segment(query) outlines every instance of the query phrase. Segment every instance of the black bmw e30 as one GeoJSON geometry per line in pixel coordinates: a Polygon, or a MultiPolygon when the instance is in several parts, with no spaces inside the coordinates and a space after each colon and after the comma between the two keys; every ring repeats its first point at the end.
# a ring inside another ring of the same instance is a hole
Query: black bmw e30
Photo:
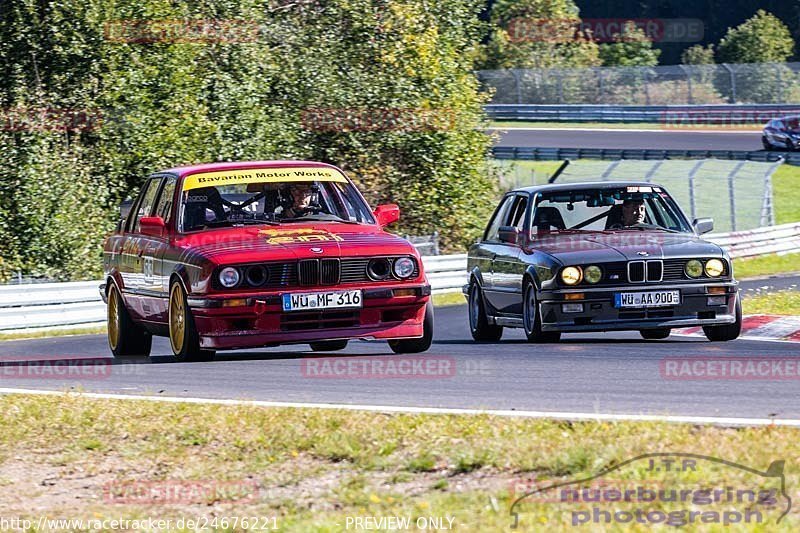
{"type": "Polygon", "coordinates": [[[713,219],[699,218],[691,223],[664,187],[652,183],[632,182],[600,182],[592,183],[543,185],[517,189],[504,195],[479,242],[470,247],[468,254],[469,283],[463,288],[468,300],[470,330],[475,340],[493,341],[500,340],[504,327],[523,328],[529,342],[556,342],[562,333],[622,330],[638,330],[644,339],[662,339],[669,336],[672,328],[700,326],[710,341],[730,341],[740,336],[742,317],[740,297],[729,254],[722,248],[699,237],[713,229],[713,219]]]}

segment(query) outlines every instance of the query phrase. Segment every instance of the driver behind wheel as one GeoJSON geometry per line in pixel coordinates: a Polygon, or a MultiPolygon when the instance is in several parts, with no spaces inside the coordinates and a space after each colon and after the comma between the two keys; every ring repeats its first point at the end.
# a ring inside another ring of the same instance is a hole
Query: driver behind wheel
{"type": "Polygon", "coordinates": [[[315,194],[313,182],[292,182],[284,187],[281,193],[283,199],[282,204],[283,210],[281,214],[283,218],[292,218],[301,217],[309,213],[315,205],[314,198],[315,194]]]}
{"type": "Polygon", "coordinates": [[[645,206],[643,200],[632,200],[625,200],[622,205],[622,224],[624,227],[628,227],[644,223],[645,219],[645,206]]]}
{"type": "Polygon", "coordinates": [[[622,229],[631,227],[645,223],[646,210],[644,200],[640,199],[625,199],[621,206],[621,220],[620,220],[609,225],[607,229],[622,229]]]}

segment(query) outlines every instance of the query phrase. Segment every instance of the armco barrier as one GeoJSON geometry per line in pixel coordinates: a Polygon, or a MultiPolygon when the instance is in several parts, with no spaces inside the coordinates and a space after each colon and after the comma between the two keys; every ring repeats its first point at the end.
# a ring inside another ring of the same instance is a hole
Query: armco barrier
{"type": "Polygon", "coordinates": [[[484,106],[484,110],[490,119],[500,121],[556,122],[645,123],[661,123],[671,127],[710,124],[747,124],[764,125],[773,118],[798,113],[800,105],[796,104],[729,104],[707,105],[657,105],[647,106],[625,105],[591,105],[569,104],[560,105],[520,104],[489,104],[484,106]]]}
{"type": "Polygon", "coordinates": [[[762,162],[775,162],[782,159],[787,163],[793,165],[800,165],[800,153],[794,152],[770,151],[701,150],[625,149],[603,148],[560,148],[538,147],[516,147],[496,146],[491,149],[494,159],[511,160],[566,160],[589,159],[612,160],[624,159],[647,160],[678,159],[704,159],[747,160],[762,162]]]}
{"type": "MultiPolygon", "coordinates": [[[[101,301],[97,288],[101,281],[54,283],[0,286],[0,331],[47,327],[74,326],[100,323],[105,320],[105,306],[101,301]]],[[[800,222],[740,232],[710,234],[705,237],[727,249],[732,257],[748,257],[765,254],[800,251],[800,222]]],[[[423,256],[423,264],[434,293],[458,292],[467,281],[467,254],[438,256],[423,256]]]]}

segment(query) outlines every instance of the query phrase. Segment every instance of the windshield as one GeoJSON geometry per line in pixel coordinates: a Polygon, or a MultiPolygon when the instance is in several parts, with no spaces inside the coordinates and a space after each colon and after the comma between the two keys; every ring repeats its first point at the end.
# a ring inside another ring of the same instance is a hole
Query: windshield
{"type": "Polygon", "coordinates": [[[532,222],[532,233],[537,233],[568,230],[577,231],[624,231],[661,230],[671,232],[691,232],[691,229],[672,198],[662,188],[654,186],[628,186],[624,187],[545,192],[538,195],[532,222]]]}
{"type": "Polygon", "coordinates": [[[309,169],[298,168],[294,169],[265,169],[212,173],[190,176],[185,179],[181,199],[181,213],[182,231],[192,231],[208,228],[238,225],[263,224],[273,225],[306,221],[319,221],[357,224],[361,223],[372,224],[374,220],[370,211],[352,184],[337,171],[327,168],[309,169]]]}

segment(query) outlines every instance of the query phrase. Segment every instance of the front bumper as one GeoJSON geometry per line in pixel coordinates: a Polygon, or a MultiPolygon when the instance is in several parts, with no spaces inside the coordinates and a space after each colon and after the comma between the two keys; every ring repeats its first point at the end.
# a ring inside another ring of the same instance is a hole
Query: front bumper
{"type": "MultiPolygon", "coordinates": [[[[423,336],[423,325],[426,305],[430,297],[430,285],[404,285],[399,286],[363,289],[363,307],[356,309],[337,309],[283,312],[280,292],[244,295],[217,296],[204,298],[189,298],[189,304],[200,338],[201,347],[207,349],[236,349],[340,339],[383,339],[416,338],[423,336]],[[414,294],[397,295],[398,290],[414,294]]],[[[322,292],[324,288],[310,288],[306,291],[291,292],[322,292]]],[[[326,290],[340,290],[335,286],[326,290]]]]}
{"type": "Polygon", "coordinates": [[[738,292],[738,281],[725,281],[710,283],[674,284],[654,284],[650,286],[625,286],[594,288],[542,290],[538,294],[543,331],[566,332],[630,330],[686,327],[730,324],[736,321],[736,296],[738,292]],[[667,307],[633,308],[618,308],[614,307],[615,293],[652,291],[657,290],[680,290],[680,304],[667,307]],[[564,312],[564,304],[582,304],[582,312],[564,312]],[[709,294],[709,288],[724,288],[724,294],[709,294]],[[568,294],[574,295],[584,293],[581,299],[567,299],[568,294]],[[717,303],[709,306],[710,298],[717,298],[717,303]]]}

